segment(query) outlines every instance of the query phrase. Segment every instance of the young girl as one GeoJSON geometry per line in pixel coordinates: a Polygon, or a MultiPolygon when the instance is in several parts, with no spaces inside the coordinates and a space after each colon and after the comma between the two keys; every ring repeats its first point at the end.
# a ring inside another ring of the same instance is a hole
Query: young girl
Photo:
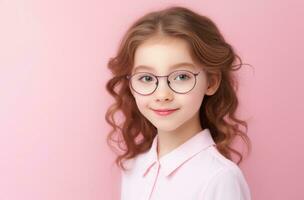
{"type": "Polygon", "coordinates": [[[233,72],[241,67],[242,62],[233,49],[224,39],[216,25],[210,19],[184,7],[170,7],[159,11],[149,13],[137,20],[129,29],[122,40],[116,56],[109,61],[108,66],[114,76],[107,84],[107,89],[116,101],[109,109],[106,114],[106,120],[113,128],[109,135],[107,140],[112,148],[111,141],[115,142],[125,152],[117,157],[116,164],[122,169],[121,200],[247,200],[251,199],[249,187],[238,165],[242,160],[242,155],[230,146],[236,137],[240,136],[250,149],[250,141],[247,135],[247,123],[237,118],[236,113],[238,102],[236,93],[237,85],[233,72]],[[120,110],[125,118],[122,124],[117,124],[114,119],[114,115],[120,110]],[[232,158],[231,152],[241,157],[236,165],[232,158]],[[119,130],[119,140],[114,139],[115,134],[119,130]],[[246,132],[241,130],[240,124],[246,128],[246,132]],[[235,65],[236,59],[240,60],[241,64],[235,65]]]}

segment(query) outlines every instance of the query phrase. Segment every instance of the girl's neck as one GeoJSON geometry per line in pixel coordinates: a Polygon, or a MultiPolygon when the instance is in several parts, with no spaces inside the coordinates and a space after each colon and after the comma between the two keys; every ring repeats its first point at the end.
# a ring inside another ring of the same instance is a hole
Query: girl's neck
{"type": "Polygon", "coordinates": [[[198,133],[203,130],[200,123],[199,116],[197,115],[191,119],[187,122],[185,123],[181,126],[174,130],[169,132],[161,130],[158,130],[158,136],[157,147],[158,159],[159,159],[169,153],[176,148],[198,133]]]}

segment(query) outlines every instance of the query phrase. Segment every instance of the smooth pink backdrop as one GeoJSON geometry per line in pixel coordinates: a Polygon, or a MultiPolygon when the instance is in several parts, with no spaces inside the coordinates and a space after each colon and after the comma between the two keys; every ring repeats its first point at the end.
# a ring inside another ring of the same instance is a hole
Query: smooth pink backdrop
{"type": "Polygon", "coordinates": [[[54,1],[38,0],[0,0],[0,172],[0,200],[7,200],[82,200],[119,199],[120,180],[118,168],[113,165],[114,155],[106,145],[105,138],[110,128],[104,119],[105,110],[114,101],[105,91],[105,83],[111,77],[106,65],[109,58],[115,55],[119,41],[130,24],[145,12],[171,5],[186,6],[212,18],[223,33],[228,42],[232,44],[245,63],[251,64],[253,68],[246,66],[239,72],[240,115],[249,122],[249,134],[253,144],[253,151],[241,165],[252,192],[253,199],[304,199],[303,189],[304,170],[303,141],[304,87],[303,80],[304,46],[303,1],[247,0],[221,1],[217,0],[199,1],[131,0],[127,1],[59,0],[54,1]]]}

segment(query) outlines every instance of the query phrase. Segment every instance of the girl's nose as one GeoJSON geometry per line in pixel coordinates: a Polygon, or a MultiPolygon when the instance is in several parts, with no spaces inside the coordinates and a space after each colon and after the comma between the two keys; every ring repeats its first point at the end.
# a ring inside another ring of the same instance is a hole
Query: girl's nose
{"type": "Polygon", "coordinates": [[[174,99],[173,98],[173,92],[169,86],[169,81],[167,81],[166,77],[159,77],[159,81],[156,89],[154,93],[155,99],[159,101],[170,100],[174,99]]]}

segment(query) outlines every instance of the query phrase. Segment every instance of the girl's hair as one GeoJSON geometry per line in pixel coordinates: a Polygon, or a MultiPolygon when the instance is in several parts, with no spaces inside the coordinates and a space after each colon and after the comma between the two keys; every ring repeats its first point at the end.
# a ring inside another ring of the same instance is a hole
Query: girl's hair
{"type": "Polygon", "coordinates": [[[211,96],[205,96],[200,108],[200,122],[202,127],[209,129],[220,153],[232,161],[232,153],[235,153],[239,158],[237,165],[243,160],[243,155],[231,147],[232,142],[236,136],[240,136],[242,140],[246,143],[247,148],[251,151],[251,143],[249,138],[246,133],[248,129],[245,121],[241,120],[236,117],[236,110],[238,106],[238,101],[236,93],[237,89],[237,80],[232,73],[240,68],[243,63],[240,57],[236,54],[231,45],[227,43],[217,27],[208,17],[200,15],[187,8],[178,6],[172,6],[159,11],[154,11],[147,14],[138,19],[127,31],[122,39],[116,56],[109,59],[108,66],[114,76],[107,82],[106,87],[108,91],[115,99],[115,103],[110,106],[106,113],[105,118],[112,128],[107,137],[107,142],[110,147],[115,147],[110,143],[114,141],[120,150],[124,150],[123,154],[117,156],[115,163],[124,170],[126,169],[122,161],[133,158],[140,154],[149,150],[157,133],[157,128],[143,116],[138,109],[134,98],[130,90],[128,81],[125,76],[131,73],[134,62],[134,55],[137,47],[148,39],[157,36],[171,37],[183,39],[190,45],[191,56],[205,67],[207,74],[221,74],[221,80],[220,85],[215,94],[211,96]],[[114,116],[118,111],[122,112],[125,118],[122,124],[116,124],[114,116]],[[115,134],[119,129],[122,134],[118,134],[119,140],[114,139],[115,134]],[[238,58],[240,64],[234,65],[238,58]],[[242,131],[240,125],[246,129],[242,131]],[[125,148],[120,147],[123,142],[125,148]],[[140,136],[141,140],[137,141],[140,136]]]}

